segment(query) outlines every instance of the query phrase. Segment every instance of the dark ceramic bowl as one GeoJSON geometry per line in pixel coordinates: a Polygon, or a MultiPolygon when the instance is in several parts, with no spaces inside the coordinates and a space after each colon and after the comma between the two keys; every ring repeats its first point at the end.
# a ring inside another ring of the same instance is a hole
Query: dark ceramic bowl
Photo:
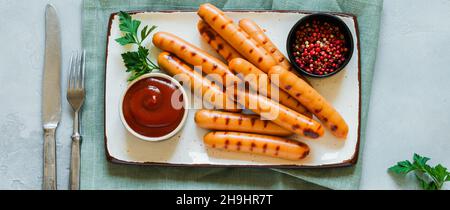
{"type": "Polygon", "coordinates": [[[344,22],[338,17],[333,15],[322,13],[316,13],[304,17],[299,20],[291,29],[287,38],[286,48],[287,50],[288,56],[294,68],[301,74],[313,77],[319,78],[323,78],[331,76],[339,72],[347,65],[351,58],[353,53],[354,47],[354,43],[352,34],[350,30],[344,22]],[[307,23],[309,23],[314,20],[318,20],[322,22],[327,22],[335,26],[339,27],[339,30],[343,33],[345,41],[345,46],[349,49],[345,55],[345,59],[343,63],[337,68],[332,72],[325,75],[321,75],[315,74],[308,72],[299,66],[295,61],[295,57],[293,54],[292,44],[295,43],[295,36],[296,32],[299,28],[307,23]]]}

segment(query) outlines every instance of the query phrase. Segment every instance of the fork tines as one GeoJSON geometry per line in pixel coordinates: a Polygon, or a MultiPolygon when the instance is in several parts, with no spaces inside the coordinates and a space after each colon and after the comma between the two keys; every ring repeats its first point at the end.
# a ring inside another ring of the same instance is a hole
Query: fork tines
{"type": "Polygon", "coordinates": [[[82,53],[78,52],[74,52],[71,57],[69,65],[68,87],[67,92],[67,98],[73,109],[76,110],[80,109],[84,100],[85,90],[84,84],[85,68],[85,52],[83,51],[82,53]]]}

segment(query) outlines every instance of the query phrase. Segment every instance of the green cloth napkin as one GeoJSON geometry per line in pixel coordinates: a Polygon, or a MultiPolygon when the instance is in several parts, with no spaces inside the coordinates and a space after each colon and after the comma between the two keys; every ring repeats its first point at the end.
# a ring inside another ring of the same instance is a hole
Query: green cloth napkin
{"type": "Polygon", "coordinates": [[[87,96],[82,117],[82,124],[83,138],[81,168],[81,189],[88,189],[328,189],[358,189],[360,180],[362,163],[361,154],[364,144],[367,113],[370,95],[371,83],[377,47],[382,0],[301,0],[259,0],[255,1],[233,0],[213,0],[209,1],[197,0],[192,1],[170,0],[83,0],[83,46],[87,53],[86,74],[87,96]],[[121,10],[130,10],[197,9],[200,3],[209,2],[223,9],[295,10],[326,11],[352,13],[357,15],[360,29],[361,62],[362,108],[360,157],[357,165],[353,167],[326,169],[265,169],[243,168],[199,168],[177,167],[136,166],[113,164],[108,162],[105,157],[104,132],[104,94],[105,60],[106,39],[108,20],[111,13],[121,10]]]}

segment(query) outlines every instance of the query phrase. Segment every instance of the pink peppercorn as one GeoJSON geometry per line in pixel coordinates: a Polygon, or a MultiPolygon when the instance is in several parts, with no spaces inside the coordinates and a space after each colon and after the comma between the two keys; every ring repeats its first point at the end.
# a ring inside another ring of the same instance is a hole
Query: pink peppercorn
{"type": "Polygon", "coordinates": [[[346,46],[346,41],[343,34],[339,28],[327,22],[324,22],[320,20],[314,20],[300,27],[299,30],[295,32],[295,43],[293,47],[295,53],[293,53],[296,62],[300,67],[313,74],[320,75],[325,75],[333,72],[342,65],[349,50],[346,46]]]}

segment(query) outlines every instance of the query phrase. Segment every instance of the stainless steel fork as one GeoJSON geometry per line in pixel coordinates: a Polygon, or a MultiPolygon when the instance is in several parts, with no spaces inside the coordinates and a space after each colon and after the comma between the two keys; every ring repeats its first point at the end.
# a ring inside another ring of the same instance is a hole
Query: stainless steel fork
{"type": "Polygon", "coordinates": [[[70,63],[68,81],[67,98],[68,102],[72,107],[74,112],[73,127],[73,133],[71,137],[72,139],[70,168],[69,189],[74,190],[78,190],[80,185],[79,179],[80,171],[80,147],[82,139],[80,133],[79,124],[80,126],[79,120],[80,112],[84,102],[85,96],[85,87],[84,83],[85,71],[85,51],[81,52],[83,53],[75,52],[71,55],[70,63]]]}

